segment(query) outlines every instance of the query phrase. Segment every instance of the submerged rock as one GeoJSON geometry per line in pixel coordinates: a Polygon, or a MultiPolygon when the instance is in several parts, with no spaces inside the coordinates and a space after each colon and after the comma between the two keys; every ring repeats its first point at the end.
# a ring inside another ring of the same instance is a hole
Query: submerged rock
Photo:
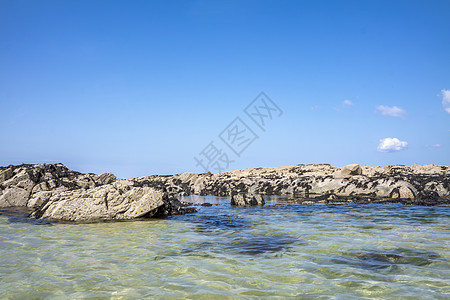
{"type": "Polygon", "coordinates": [[[395,249],[382,249],[353,251],[345,254],[339,258],[332,259],[333,262],[339,264],[346,264],[354,267],[372,270],[384,270],[388,271],[395,270],[401,265],[425,266],[431,264],[441,258],[437,253],[419,249],[401,248],[397,248],[395,249]]]}
{"type": "Polygon", "coordinates": [[[230,253],[242,255],[247,255],[251,257],[266,255],[276,255],[278,257],[284,253],[289,252],[291,248],[296,244],[304,244],[305,242],[294,237],[286,235],[265,235],[261,234],[255,235],[251,235],[240,232],[237,234],[212,242],[196,243],[187,248],[183,249],[183,255],[199,255],[203,256],[208,255],[214,255],[214,253],[230,253]]]}
{"type": "Polygon", "coordinates": [[[369,252],[358,257],[360,260],[364,261],[365,264],[372,267],[385,267],[389,265],[396,264],[409,264],[418,266],[422,266],[431,264],[432,262],[440,257],[437,253],[431,252],[415,249],[409,249],[400,248],[396,249],[388,250],[377,252],[369,252]]]}

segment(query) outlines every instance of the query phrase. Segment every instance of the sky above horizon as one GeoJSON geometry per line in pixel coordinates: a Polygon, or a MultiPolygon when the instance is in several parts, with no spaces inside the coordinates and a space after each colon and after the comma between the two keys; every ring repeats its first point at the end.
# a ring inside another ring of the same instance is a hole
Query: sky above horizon
{"type": "Polygon", "coordinates": [[[150,175],[227,170],[254,167],[270,167],[315,163],[327,163],[338,166],[356,163],[363,165],[428,164],[450,165],[450,1],[203,1],[50,1],[0,0],[0,99],[2,138],[0,150],[0,165],[27,163],[62,163],[74,170],[94,173],[111,172],[122,178],[150,175]]]}

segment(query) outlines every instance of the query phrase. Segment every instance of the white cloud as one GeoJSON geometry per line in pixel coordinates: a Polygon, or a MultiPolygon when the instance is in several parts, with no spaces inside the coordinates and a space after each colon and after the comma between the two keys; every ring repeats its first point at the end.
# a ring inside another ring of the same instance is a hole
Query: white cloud
{"type": "Polygon", "coordinates": [[[383,138],[385,139],[381,139],[377,149],[380,152],[388,152],[399,151],[407,147],[408,143],[405,141],[400,141],[399,139],[395,138],[383,138]]]}
{"type": "Polygon", "coordinates": [[[351,101],[347,99],[346,98],[343,102],[344,105],[350,105],[348,106],[353,105],[352,101],[351,101]]]}
{"type": "Polygon", "coordinates": [[[443,89],[442,91],[441,89],[442,97],[443,97],[442,102],[443,107],[446,112],[450,114],[450,90],[443,89]]]}
{"type": "Polygon", "coordinates": [[[388,106],[381,105],[377,107],[377,111],[380,111],[383,116],[399,117],[403,117],[403,116],[406,112],[406,111],[399,107],[395,106],[390,107],[388,106]]]}
{"type": "Polygon", "coordinates": [[[432,147],[438,148],[442,146],[441,144],[433,144],[432,147]]]}

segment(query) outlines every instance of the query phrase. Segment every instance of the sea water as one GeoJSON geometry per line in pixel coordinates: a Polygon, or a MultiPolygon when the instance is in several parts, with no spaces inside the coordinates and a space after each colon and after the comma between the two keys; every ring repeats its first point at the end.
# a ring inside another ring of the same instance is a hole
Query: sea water
{"type": "Polygon", "coordinates": [[[150,298],[177,299],[181,298],[200,299],[247,299],[256,298],[285,299],[289,298],[314,299],[450,299],[450,207],[435,207],[392,205],[299,205],[280,198],[270,198],[264,207],[231,207],[229,198],[209,197],[189,197],[182,200],[200,203],[209,202],[213,206],[199,206],[197,213],[161,219],[152,219],[129,222],[109,222],[85,224],[71,224],[36,222],[4,211],[0,216],[0,299],[38,299],[42,298],[63,299],[93,298],[98,299],[133,299],[150,298]]]}

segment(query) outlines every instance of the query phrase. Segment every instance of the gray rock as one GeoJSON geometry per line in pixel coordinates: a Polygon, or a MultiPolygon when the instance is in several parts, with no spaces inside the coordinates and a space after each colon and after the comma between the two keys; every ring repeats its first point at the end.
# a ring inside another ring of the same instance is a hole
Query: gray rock
{"type": "Polygon", "coordinates": [[[147,187],[142,188],[119,184],[115,185],[111,184],[94,188],[87,191],[80,189],[78,190],[68,191],[52,196],[44,206],[32,214],[33,217],[62,221],[72,221],[76,222],[83,221],[114,220],[127,220],[145,216],[150,217],[155,215],[160,207],[164,206],[168,200],[167,195],[160,191],[147,187]]]}
{"type": "Polygon", "coordinates": [[[0,167],[0,207],[27,207],[35,210],[34,216],[66,220],[126,219],[143,216],[140,211],[146,216],[183,213],[183,209],[174,197],[182,195],[201,195],[232,196],[232,204],[237,206],[260,205],[264,203],[262,195],[281,195],[300,196],[303,202],[337,201],[370,199],[371,203],[379,201],[396,201],[404,203],[431,205],[450,203],[450,167],[433,165],[394,166],[380,167],[360,166],[355,164],[340,168],[324,164],[305,165],[271,168],[252,168],[216,174],[206,173],[202,174],[186,173],[170,176],[161,176],[155,175],[118,181],[112,173],[106,173],[98,175],[81,173],[69,170],[62,164],[43,164],[0,167]],[[157,196],[146,198],[145,194],[151,194],[150,190],[163,193],[163,204],[157,201],[157,196]],[[144,199],[138,204],[128,202],[122,195],[129,192],[134,198],[144,199]],[[98,193],[107,191],[106,202],[98,193]],[[109,199],[112,203],[109,209],[109,199]]]}
{"type": "Polygon", "coordinates": [[[237,194],[232,196],[231,201],[231,205],[236,206],[249,206],[264,205],[265,201],[261,195],[247,194],[237,194]]]}
{"type": "Polygon", "coordinates": [[[38,192],[34,192],[32,196],[29,200],[27,204],[27,207],[32,208],[39,207],[44,204],[44,203],[50,199],[54,192],[48,191],[40,191],[38,192]]]}
{"type": "Polygon", "coordinates": [[[5,181],[10,179],[13,175],[13,173],[12,168],[8,167],[9,168],[4,169],[6,170],[0,171],[0,183],[4,182],[5,181]]]}
{"type": "Polygon", "coordinates": [[[107,184],[115,181],[116,177],[110,173],[106,173],[99,175],[84,174],[70,170],[62,164],[27,165],[25,164],[17,166],[10,166],[0,172],[0,207],[28,207],[32,208],[40,205],[46,196],[42,198],[44,194],[38,194],[41,192],[51,191],[53,195],[66,191],[81,189],[89,189],[99,185],[107,184]]]}
{"type": "Polygon", "coordinates": [[[20,187],[16,187],[12,186],[2,191],[0,195],[0,207],[23,207],[27,206],[28,196],[29,198],[30,192],[30,191],[20,187]]]}
{"type": "Polygon", "coordinates": [[[97,185],[104,185],[112,183],[116,181],[117,179],[115,175],[111,173],[103,173],[99,175],[95,175],[93,179],[97,185]]]}
{"type": "Polygon", "coordinates": [[[198,176],[197,174],[188,172],[187,172],[180,174],[178,178],[184,183],[191,184],[195,182],[197,180],[198,176]]]}

